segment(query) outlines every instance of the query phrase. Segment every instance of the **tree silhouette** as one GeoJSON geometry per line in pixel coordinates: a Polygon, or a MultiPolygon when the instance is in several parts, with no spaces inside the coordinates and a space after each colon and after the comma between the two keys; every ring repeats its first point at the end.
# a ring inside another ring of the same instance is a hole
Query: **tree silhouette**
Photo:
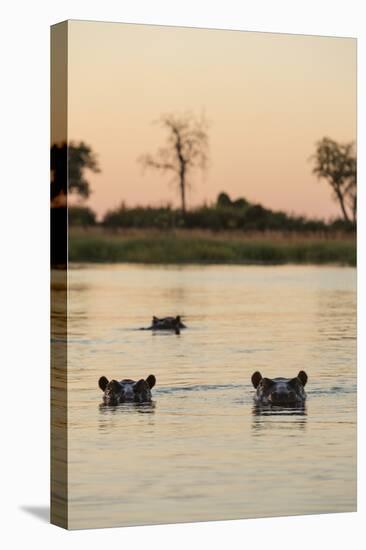
{"type": "Polygon", "coordinates": [[[90,194],[90,187],[89,183],[84,176],[84,171],[88,169],[96,173],[100,171],[96,157],[90,146],[81,141],[77,144],[71,141],[68,145],[65,142],[60,145],[54,144],[51,148],[51,201],[53,201],[58,197],[66,197],[67,193],[75,193],[79,195],[83,198],[88,198],[90,194]]]}
{"type": "Polygon", "coordinates": [[[50,213],[51,241],[51,265],[54,267],[61,267],[64,269],[67,264],[68,258],[68,226],[73,216],[68,217],[67,198],[68,193],[75,193],[84,198],[88,197],[90,193],[90,187],[89,182],[85,179],[84,174],[85,168],[95,172],[100,171],[95,155],[90,147],[83,142],[76,143],[71,142],[69,143],[53,144],[51,148],[50,160],[51,168],[51,206],[50,213]]]}
{"type": "Polygon", "coordinates": [[[333,191],[335,200],[338,200],[345,221],[349,222],[352,220],[355,224],[357,215],[357,164],[354,143],[340,144],[329,138],[325,137],[317,143],[316,153],[312,157],[315,161],[315,165],[312,171],[321,179],[325,179],[330,185],[333,191]]]}
{"type": "Polygon", "coordinates": [[[189,179],[192,171],[196,169],[205,170],[208,159],[208,137],[207,132],[208,124],[204,116],[198,118],[191,114],[186,114],[182,116],[178,116],[170,114],[166,114],[161,116],[158,122],[167,132],[167,137],[165,146],[160,148],[154,156],[148,154],[141,156],[138,160],[144,168],[152,168],[161,171],[162,173],[169,172],[173,173],[173,180],[178,184],[181,200],[181,205],[183,216],[186,212],[186,192],[187,188],[190,184],[189,179]]]}

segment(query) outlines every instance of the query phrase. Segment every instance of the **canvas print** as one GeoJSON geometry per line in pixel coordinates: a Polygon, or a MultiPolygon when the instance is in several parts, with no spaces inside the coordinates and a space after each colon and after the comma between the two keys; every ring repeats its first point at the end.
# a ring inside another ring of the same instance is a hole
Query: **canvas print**
{"type": "Polygon", "coordinates": [[[356,163],[356,38],[312,36],[67,20],[51,28],[51,354],[51,523],[75,529],[356,511],[356,226],[357,222],[356,163]]]}

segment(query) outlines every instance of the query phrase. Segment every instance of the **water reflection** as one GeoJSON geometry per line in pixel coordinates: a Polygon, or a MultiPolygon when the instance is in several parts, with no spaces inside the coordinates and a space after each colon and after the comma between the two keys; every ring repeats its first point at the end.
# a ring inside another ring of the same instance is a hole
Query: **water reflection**
{"type": "Polygon", "coordinates": [[[256,403],[253,406],[252,412],[254,416],[306,416],[307,414],[306,407],[305,403],[300,405],[283,407],[279,406],[269,405],[263,405],[256,403]]]}
{"type": "Polygon", "coordinates": [[[155,413],[156,403],[153,401],[149,403],[128,403],[120,404],[116,406],[109,406],[102,403],[99,406],[99,429],[102,430],[110,429],[112,427],[119,424],[120,415],[126,415],[145,414],[151,415],[155,413]]]}
{"type": "MultiPolygon", "coordinates": [[[[243,267],[166,268],[153,266],[113,265],[74,269],[69,272],[70,285],[87,284],[88,289],[72,290],[69,297],[68,348],[68,486],[70,527],[110,526],[182,521],[348,511],[354,510],[356,499],[356,422],[355,270],[283,266],[277,268],[243,267]],[[251,376],[254,371],[265,369],[269,377],[293,376],[304,366],[309,374],[307,407],[286,409],[253,406],[251,376]],[[124,404],[114,407],[98,406],[103,397],[95,382],[103,375],[115,373],[118,377],[138,379],[152,372],[158,381],[152,392],[156,404],[124,404]],[[176,339],[174,333],[152,333],[133,329],[146,325],[154,314],[185,314],[189,329],[176,339]],[[184,296],[176,290],[184,287],[184,296]],[[351,293],[334,294],[337,290],[351,293]]],[[[54,377],[56,387],[63,382],[54,377]]],[[[54,337],[62,336],[62,327],[54,337]]]]}
{"type": "Polygon", "coordinates": [[[297,430],[305,430],[307,423],[307,412],[305,404],[300,406],[293,407],[263,406],[265,405],[254,404],[252,410],[253,419],[252,424],[252,429],[253,435],[259,435],[268,430],[284,430],[288,431],[297,430]]]}

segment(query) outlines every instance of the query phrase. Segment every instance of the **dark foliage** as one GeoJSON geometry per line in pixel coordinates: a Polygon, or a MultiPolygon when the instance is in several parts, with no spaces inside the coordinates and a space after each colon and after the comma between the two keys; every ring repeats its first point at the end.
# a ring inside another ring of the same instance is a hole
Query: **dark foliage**
{"type": "Polygon", "coordinates": [[[90,146],[82,142],[78,143],[70,142],[68,146],[66,143],[59,145],[56,144],[52,145],[50,154],[51,170],[51,201],[60,195],[67,195],[67,192],[77,194],[86,199],[90,194],[90,188],[89,183],[84,176],[85,169],[95,172],[100,172],[96,157],[90,146]]]}
{"type": "Polygon", "coordinates": [[[225,193],[220,193],[215,205],[201,207],[187,211],[183,217],[181,209],[174,209],[169,206],[165,207],[143,207],[127,208],[124,204],[119,209],[108,211],[102,222],[105,227],[114,228],[146,228],[169,229],[179,228],[194,229],[207,229],[215,231],[228,230],[257,231],[294,231],[305,232],[354,231],[355,227],[353,223],[342,220],[327,223],[321,220],[309,219],[299,216],[289,215],[281,211],[275,211],[265,208],[259,204],[251,204],[243,198],[234,201],[225,193]]]}
{"type": "Polygon", "coordinates": [[[85,227],[90,226],[94,226],[96,223],[96,216],[93,210],[88,207],[76,206],[72,206],[74,207],[69,207],[68,212],[68,219],[69,225],[74,226],[81,226],[85,227]]]}

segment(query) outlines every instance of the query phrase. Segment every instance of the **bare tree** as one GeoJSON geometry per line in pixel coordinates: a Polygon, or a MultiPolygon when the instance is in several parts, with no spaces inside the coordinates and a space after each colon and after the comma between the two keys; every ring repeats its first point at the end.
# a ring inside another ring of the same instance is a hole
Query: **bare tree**
{"type": "Polygon", "coordinates": [[[354,143],[340,144],[330,138],[324,137],[317,145],[316,152],[311,159],[315,159],[315,165],[313,171],[320,179],[323,178],[329,183],[334,193],[334,197],[339,203],[344,219],[348,222],[352,220],[355,224],[357,215],[357,164],[354,143]]]}
{"type": "Polygon", "coordinates": [[[158,122],[167,132],[167,137],[165,145],[159,149],[154,156],[149,154],[141,156],[138,160],[145,168],[152,168],[161,171],[162,173],[169,172],[173,173],[173,180],[178,184],[181,200],[181,205],[183,216],[186,212],[186,192],[187,188],[190,184],[190,178],[191,172],[197,169],[205,170],[208,159],[208,137],[207,133],[208,123],[203,115],[199,118],[195,117],[191,114],[186,114],[182,116],[178,116],[170,114],[166,114],[161,116],[158,122]]]}

